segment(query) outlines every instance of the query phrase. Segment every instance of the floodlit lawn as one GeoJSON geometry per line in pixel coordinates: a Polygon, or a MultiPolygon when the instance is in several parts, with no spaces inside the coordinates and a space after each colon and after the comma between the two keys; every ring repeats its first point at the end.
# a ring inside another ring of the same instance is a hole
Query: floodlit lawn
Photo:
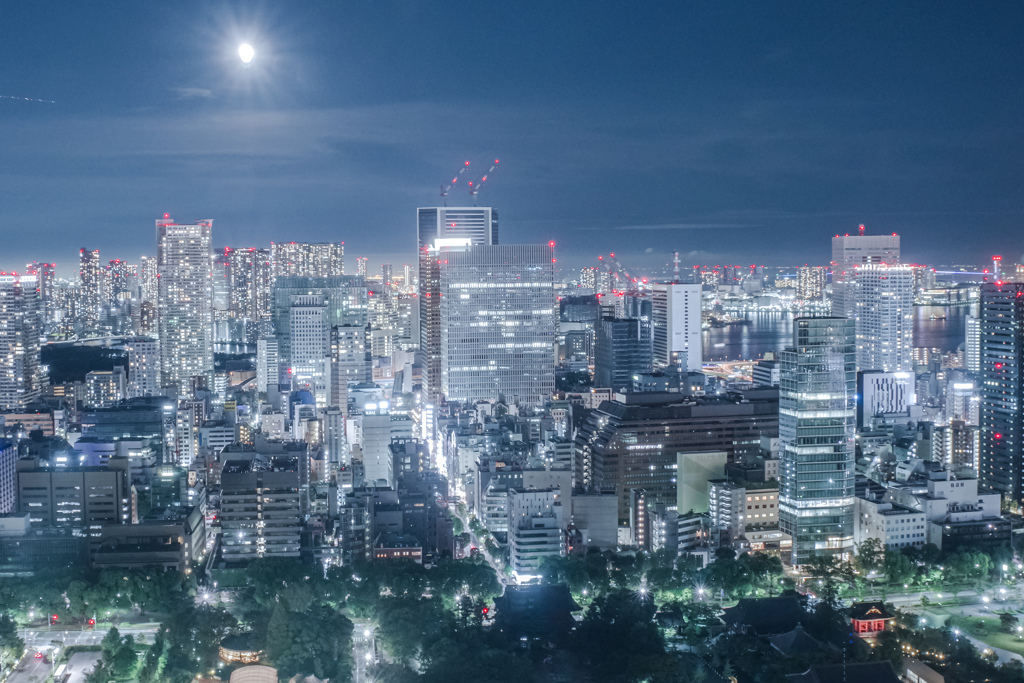
{"type": "Polygon", "coordinates": [[[1020,639],[1014,635],[1003,632],[1000,628],[998,616],[994,617],[969,617],[962,620],[966,624],[965,633],[990,646],[1004,649],[1017,654],[1024,656],[1024,640],[1020,639]],[[985,630],[978,630],[978,626],[983,626],[985,630]]]}

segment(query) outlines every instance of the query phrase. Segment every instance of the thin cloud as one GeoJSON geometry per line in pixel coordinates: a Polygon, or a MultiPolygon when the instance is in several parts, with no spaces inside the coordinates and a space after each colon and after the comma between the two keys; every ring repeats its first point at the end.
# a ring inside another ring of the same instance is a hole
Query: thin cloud
{"type": "Polygon", "coordinates": [[[712,229],[734,229],[757,228],[764,227],[761,225],[733,223],[665,223],[663,224],[635,225],[619,226],[611,229],[623,231],[668,230],[689,230],[712,229]]]}
{"type": "Polygon", "coordinates": [[[209,99],[213,98],[213,93],[210,89],[195,87],[179,87],[177,88],[170,88],[172,91],[177,93],[179,99],[194,99],[198,98],[203,99],[209,99]]]}

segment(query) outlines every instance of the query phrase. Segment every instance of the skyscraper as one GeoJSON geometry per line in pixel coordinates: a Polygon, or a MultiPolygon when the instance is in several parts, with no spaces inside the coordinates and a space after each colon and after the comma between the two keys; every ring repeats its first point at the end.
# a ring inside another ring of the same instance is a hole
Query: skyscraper
{"type": "Polygon", "coordinates": [[[441,390],[441,340],[439,261],[436,250],[445,246],[462,245],[498,245],[498,216],[496,211],[489,207],[431,207],[417,209],[418,251],[419,255],[420,359],[424,372],[425,393],[429,398],[441,390]]]}
{"type": "Polygon", "coordinates": [[[968,370],[976,373],[981,371],[981,318],[970,315],[966,315],[965,321],[964,367],[968,370]]]}
{"type": "Polygon", "coordinates": [[[132,398],[159,395],[160,379],[159,341],[146,337],[136,337],[125,340],[125,347],[128,353],[127,397],[132,398]]]}
{"type": "Polygon", "coordinates": [[[329,299],[321,294],[293,295],[289,312],[290,345],[288,370],[294,389],[304,389],[311,392],[319,408],[326,408],[331,402],[330,381],[330,328],[327,308],[329,299]]]}
{"type": "Polygon", "coordinates": [[[49,323],[55,322],[57,310],[54,291],[56,276],[54,263],[40,263],[34,261],[26,266],[27,275],[36,275],[38,279],[43,325],[45,331],[49,323]]]}
{"type": "Polygon", "coordinates": [[[545,245],[482,245],[465,247],[444,247],[436,253],[439,264],[441,389],[449,401],[470,402],[503,396],[507,402],[538,405],[554,391],[556,308],[552,248],[545,245]]]}
{"type": "Polygon", "coordinates": [[[655,366],[662,368],[677,365],[684,371],[697,372],[702,371],[701,296],[701,285],[691,284],[657,283],[653,286],[652,309],[652,319],[653,361],[655,366]]]}
{"type": "Polygon", "coordinates": [[[309,243],[287,242],[287,243],[271,243],[271,257],[274,277],[316,277],[320,278],[340,276],[344,275],[344,243],[309,243]]]}
{"type": "Polygon", "coordinates": [[[147,256],[140,257],[139,276],[141,301],[156,305],[158,300],[159,293],[157,260],[153,257],[147,256]]]}
{"type": "Polygon", "coordinates": [[[42,330],[41,309],[37,276],[0,273],[0,410],[18,410],[39,397],[46,383],[45,369],[40,363],[40,338],[42,330]]]}
{"type": "Polygon", "coordinates": [[[798,268],[797,298],[804,301],[809,301],[820,300],[825,292],[827,269],[821,266],[806,266],[798,268]]]}
{"type": "Polygon", "coordinates": [[[817,554],[849,554],[853,544],[855,456],[854,449],[856,411],[855,324],[853,320],[837,317],[797,318],[794,330],[794,347],[781,351],[779,436],[780,444],[780,528],[793,538],[792,564],[805,565],[817,554]]]}
{"type": "Polygon", "coordinates": [[[646,321],[635,318],[609,318],[599,320],[596,326],[594,350],[595,363],[594,372],[594,386],[602,388],[610,388],[615,391],[629,390],[632,385],[632,376],[637,373],[649,373],[652,369],[652,354],[651,325],[646,321]]]}
{"type": "Polygon", "coordinates": [[[980,308],[981,354],[981,402],[980,409],[981,447],[979,461],[979,478],[983,484],[1019,503],[1024,497],[1024,384],[1024,283],[997,282],[982,285],[980,308]]]}
{"type": "Polygon", "coordinates": [[[229,284],[228,309],[230,317],[246,319],[253,323],[270,318],[270,307],[271,285],[273,274],[273,264],[270,250],[251,247],[234,249],[225,247],[224,259],[227,265],[227,279],[229,284]]]}
{"type": "Polygon", "coordinates": [[[862,226],[859,235],[836,235],[832,241],[833,296],[832,305],[832,315],[851,318],[855,315],[855,299],[852,289],[852,280],[854,268],[860,265],[874,263],[883,263],[892,265],[900,263],[900,239],[897,234],[878,236],[864,235],[862,226]]]}
{"type": "Polygon", "coordinates": [[[190,385],[190,378],[201,375],[207,377],[208,385],[212,386],[213,360],[212,337],[213,314],[212,249],[212,220],[198,220],[190,224],[177,224],[166,214],[156,221],[159,292],[158,296],[160,353],[162,366],[162,384],[175,386],[179,392],[185,393],[190,385]]]}
{"type": "Polygon", "coordinates": [[[909,372],[913,370],[913,325],[914,271],[906,266],[894,266],[878,264],[866,264],[855,267],[854,272],[857,350],[857,365],[859,370],[880,370],[890,372],[909,372]]]}
{"type": "Polygon", "coordinates": [[[80,251],[79,275],[81,291],[81,303],[80,316],[86,329],[90,330],[94,328],[99,319],[99,309],[104,302],[103,295],[103,271],[99,261],[100,255],[99,250],[90,251],[82,247],[80,251]]]}

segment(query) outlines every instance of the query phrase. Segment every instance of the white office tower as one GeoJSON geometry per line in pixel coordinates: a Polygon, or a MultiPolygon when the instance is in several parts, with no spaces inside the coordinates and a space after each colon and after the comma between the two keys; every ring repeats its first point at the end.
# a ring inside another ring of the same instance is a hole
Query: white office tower
{"type": "Polygon", "coordinates": [[[127,396],[129,398],[160,395],[160,375],[159,342],[154,339],[146,337],[134,337],[126,340],[124,345],[128,356],[127,396]]]}
{"type": "Polygon", "coordinates": [[[863,234],[863,226],[861,226],[861,233],[857,235],[836,235],[832,241],[832,259],[833,283],[832,316],[854,318],[856,301],[852,290],[854,269],[861,265],[879,263],[894,265],[900,263],[900,239],[897,234],[877,236],[868,236],[863,234]]]}
{"type": "Polygon", "coordinates": [[[362,425],[362,455],[364,470],[364,480],[368,486],[380,485],[393,486],[395,482],[391,452],[389,447],[393,439],[413,439],[413,424],[408,415],[390,414],[387,401],[376,404],[371,403],[365,406],[361,421],[362,425]]]}
{"type": "Polygon", "coordinates": [[[331,352],[332,394],[331,405],[340,407],[343,411],[347,410],[348,398],[348,389],[350,385],[372,381],[372,359],[370,351],[369,327],[360,325],[341,325],[331,328],[331,352]]]}
{"type": "Polygon", "coordinates": [[[439,261],[435,250],[451,245],[498,245],[498,213],[490,207],[429,207],[417,209],[419,330],[419,361],[423,368],[424,394],[432,401],[441,388],[441,339],[439,261]]]}
{"type": "Polygon", "coordinates": [[[664,284],[660,283],[653,286],[652,308],[653,328],[652,333],[654,366],[661,368],[677,365],[683,370],[691,372],[700,372],[702,368],[701,301],[701,284],[664,284]]]}
{"type": "Polygon", "coordinates": [[[964,364],[967,370],[977,373],[981,373],[981,319],[971,315],[967,315],[965,321],[965,341],[964,364]]]}
{"type": "Polygon", "coordinates": [[[837,317],[795,319],[794,346],[780,352],[780,493],[779,506],[781,530],[793,537],[792,564],[805,566],[816,554],[834,554],[846,558],[852,550],[854,510],[856,390],[854,321],[837,317]]]}
{"type": "Polygon", "coordinates": [[[279,383],[279,366],[280,362],[279,349],[279,343],[276,337],[272,336],[258,338],[257,343],[256,370],[257,374],[257,391],[261,393],[268,392],[268,386],[276,390],[279,383]]]}
{"type": "Polygon", "coordinates": [[[557,321],[552,247],[545,245],[495,245],[443,248],[438,251],[440,292],[440,344],[443,393],[449,402],[471,402],[501,398],[510,403],[539,405],[554,392],[555,340],[557,321]]]}
{"type": "Polygon", "coordinates": [[[856,291],[855,299],[857,351],[857,365],[859,370],[881,370],[889,372],[913,372],[913,323],[914,273],[910,267],[872,264],[855,267],[853,284],[856,291]]]}
{"type": "Polygon", "coordinates": [[[289,362],[289,372],[293,390],[308,390],[314,397],[318,408],[324,409],[331,403],[330,382],[330,329],[328,325],[327,298],[319,294],[293,296],[289,316],[291,347],[289,362]]]}
{"type": "Polygon", "coordinates": [[[39,398],[46,383],[45,369],[40,362],[40,339],[42,332],[42,306],[38,289],[38,279],[36,275],[16,275],[0,274],[0,410],[16,411],[22,409],[29,403],[39,398]]]}
{"type": "Polygon", "coordinates": [[[200,220],[190,224],[176,224],[166,213],[163,219],[156,220],[159,292],[158,299],[160,354],[162,366],[162,384],[174,386],[182,394],[188,393],[191,377],[206,376],[208,386],[213,386],[213,317],[212,246],[211,242],[212,220],[200,220]]]}
{"type": "Polygon", "coordinates": [[[558,488],[535,490],[523,490],[509,489],[508,494],[508,535],[510,554],[510,564],[513,575],[520,581],[539,575],[539,571],[544,558],[564,556],[565,552],[563,509],[558,488]]]}

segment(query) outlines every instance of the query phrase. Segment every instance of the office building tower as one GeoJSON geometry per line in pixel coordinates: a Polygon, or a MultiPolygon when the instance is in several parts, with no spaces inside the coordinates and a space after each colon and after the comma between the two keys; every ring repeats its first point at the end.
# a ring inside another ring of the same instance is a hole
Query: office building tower
{"type": "Polygon", "coordinates": [[[271,317],[278,339],[281,362],[287,367],[291,357],[290,312],[294,297],[317,295],[326,299],[326,327],[354,325],[365,327],[368,323],[368,297],[366,285],[359,276],[343,276],[329,277],[278,277],[273,284],[271,317]]]}
{"type": "Polygon", "coordinates": [[[539,405],[554,392],[556,305],[554,290],[554,261],[551,247],[544,245],[481,245],[465,247],[445,247],[437,252],[439,262],[441,390],[449,401],[471,402],[502,397],[509,403],[539,405]]]}
{"type": "Polygon", "coordinates": [[[365,326],[341,326],[332,327],[330,332],[332,385],[333,396],[330,404],[345,409],[347,405],[348,386],[372,381],[372,358],[370,348],[369,328],[365,326]]]}
{"type": "Polygon", "coordinates": [[[754,385],[767,387],[778,386],[780,379],[780,365],[778,360],[766,359],[755,362],[752,368],[752,380],[754,385]]]}
{"type": "Polygon", "coordinates": [[[17,487],[16,464],[18,457],[17,441],[0,438],[0,516],[7,515],[15,511],[17,499],[17,487]]]}
{"type": "Polygon", "coordinates": [[[702,367],[701,304],[701,286],[692,284],[658,283],[653,286],[652,307],[653,325],[652,336],[655,367],[663,368],[676,365],[683,371],[700,372],[702,367]]]}
{"type": "Polygon", "coordinates": [[[594,346],[594,385],[603,388],[610,388],[614,391],[624,391],[633,385],[633,375],[652,372],[652,350],[651,327],[648,322],[634,318],[603,318],[597,323],[594,346]]]}
{"type": "Polygon", "coordinates": [[[165,213],[164,218],[156,220],[158,276],[159,281],[158,312],[162,384],[174,386],[182,394],[189,392],[191,378],[203,375],[212,386],[213,363],[212,330],[213,326],[212,237],[212,220],[199,220],[189,224],[177,224],[165,213]]]}
{"type": "Polygon", "coordinates": [[[832,314],[836,316],[851,318],[856,315],[856,302],[853,279],[854,269],[860,265],[882,263],[891,265],[900,264],[900,239],[897,234],[878,236],[865,235],[862,227],[859,235],[836,235],[832,241],[832,257],[833,285],[832,314]]]}
{"type": "Polygon", "coordinates": [[[389,446],[395,440],[411,440],[413,436],[413,424],[408,415],[392,414],[386,402],[375,404],[367,404],[361,417],[362,437],[362,460],[364,471],[364,478],[368,486],[393,486],[395,482],[394,464],[389,446]]]}
{"type": "Polygon", "coordinates": [[[99,310],[105,299],[103,295],[104,285],[103,271],[99,261],[100,255],[99,249],[91,251],[83,248],[80,251],[79,276],[81,303],[79,314],[85,328],[90,329],[94,328],[99,318],[99,310]]]}
{"type": "MultiPolygon", "coordinates": [[[[574,443],[575,485],[584,488],[611,488],[619,497],[619,519],[629,518],[630,491],[643,489],[652,502],[675,506],[680,487],[686,489],[682,471],[688,471],[689,454],[700,454],[699,462],[713,461],[716,468],[760,453],[761,437],[777,438],[779,427],[778,390],[768,388],[751,390],[719,396],[691,398],[678,393],[638,393],[622,395],[601,403],[588,417],[578,430],[574,443]]],[[[706,498],[706,488],[702,484],[697,487],[706,498]]],[[[705,464],[695,469],[705,473],[705,464]]],[[[723,476],[719,467],[717,476],[723,476]]]]}
{"type": "Polygon", "coordinates": [[[279,371],[280,360],[278,339],[273,336],[267,336],[257,339],[256,369],[257,373],[257,391],[261,393],[267,392],[269,388],[277,389],[280,380],[279,371]]]}
{"type": "Polygon", "coordinates": [[[85,376],[86,397],[85,402],[86,406],[93,408],[109,407],[114,405],[125,397],[127,385],[124,368],[120,366],[115,366],[112,371],[89,371],[85,376]]]}
{"type": "Polygon", "coordinates": [[[344,275],[344,243],[305,243],[289,242],[287,243],[271,243],[271,257],[274,277],[299,277],[330,278],[344,275]]]}
{"type": "Polygon", "coordinates": [[[821,300],[825,292],[827,273],[827,268],[819,266],[806,266],[798,268],[797,294],[797,298],[804,301],[816,301],[821,300]]]}
{"type": "Polygon", "coordinates": [[[56,527],[89,530],[89,536],[98,536],[103,525],[131,524],[136,514],[131,486],[130,465],[127,458],[112,459],[107,466],[98,466],[52,469],[35,459],[20,460],[17,464],[18,508],[20,513],[29,515],[33,527],[56,527]]]}
{"type": "Polygon", "coordinates": [[[971,372],[977,373],[981,372],[981,318],[970,315],[966,315],[965,320],[964,367],[971,372]]]}
{"type": "Polygon", "coordinates": [[[441,390],[441,340],[439,260],[435,250],[456,245],[498,245],[498,213],[491,207],[432,207],[417,209],[417,243],[419,258],[418,283],[420,333],[419,344],[420,353],[419,360],[423,368],[425,394],[432,397],[441,390]]]}
{"type": "Polygon", "coordinates": [[[138,274],[141,302],[150,302],[154,305],[158,303],[159,289],[157,259],[149,256],[141,256],[138,274]]]}
{"type": "Polygon", "coordinates": [[[288,372],[293,390],[308,390],[313,396],[319,409],[325,408],[331,403],[330,382],[330,328],[328,324],[327,297],[321,294],[293,295],[289,315],[290,344],[288,362],[288,372]]]}
{"type": "Polygon", "coordinates": [[[896,372],[909,372],[913,370],[913,317],[914,283],[913,271],[905,266],[893,266],[877,264],[866,264],[855,268],[852,283],[855,289],[855,297],[857,352],[857,365],[859,370],[878,370],[896,372]]]}
{"type": "Polygon", "coordinates": [[[357,257],[357,277],[365,278],[368,273],[367,266],[368,258],[364,257],[357,257]]]}
{"type": "Polygon", "coordinates": [[[303,513],[301,498],[308,486],[309,467],[302,465],[302,459],[308,459],[304,443],[299,454],[290,451],[258,453],[248,447],[231,446],[222,453],[224,463],[221,475],[221,500],[220,519],[222,528],[221,557],[227,562],[245,562],[264,557],[298,557],[303,513]]]}
{"type": "Polygon", "coordinates": [[[382,264],[381,268],[382,274],[382,285],[385,292],[390,291],[394,285],[393,280],[393,266],[388,262],[387,264],[382,264]]]}
{"type": "Polygon", "coordinates": [[[780,528],[793,538],[792,563],[797,566],[805,565],[817,554],[835,554],[845,558],[852,551],[853,537],[855,458],[854,447],[856,411],[855,324],[853,320],[836,317],[799,318],[795,321],[794,346],[781,352],[779,440],[780,446],[780,528]]]}
{"type": "Polygon", "coordinates": [[[979,478],[982,484],[1002,494],[1005,498],[1019,503],[1024,497],[1024,283],[997,282],[982,284],[980,308],[981,344],[981,396],[980,415],[981,441],[979,478]]]}
{"type": "Polygon", "coordinates": [[[564,512],[559,488],[524,490],[511,489],[508,493],[508,507],[509,511],[508,530],[510,570],[520,581],[539,575],[541,566],[546,558],[565,556],[564,512]]]}
{"type": "Polygon", "coordinates": [[[326,460],[333,465],[347,467],[351,464],[350,453],[346,438],[346,407],[331,406],[325,411],[323,416],[324,428],[324,447],[326,460]]]}
{"type": "Polygon", "coordinates": [[[413,285],[413,272],[411,264],[403,264],[403,285],[404,289],[408,292],[413,285]]]}
{"type": "Polygon", "coordinates": [[[40,338],[43,330],[41,305],[38,286],[38,277],[34,275],[10,275],[0,273],[0,409],[11,411],[22,409],[29,403],[39,398],[46,384],[45,368],[40,363],[40,338]]]}
{"type": "Polygon", "coordinates": [[[914,402],[914,377],[912,373],[902,372],[889,372],[878,370],[866,370],[857,373],[857,428],[871,431],[876,426],[907,422],[910,418],[910,407],[914,402]]]}
{"type": "Polygon", "coordinates": [[[124,346],[128,355],[127,388],[127,398],[133,398],[158,395],[160,388],[160,380],[159,342],[155,339],[147,337],[135,337],[124,340],[124,346]]]}

